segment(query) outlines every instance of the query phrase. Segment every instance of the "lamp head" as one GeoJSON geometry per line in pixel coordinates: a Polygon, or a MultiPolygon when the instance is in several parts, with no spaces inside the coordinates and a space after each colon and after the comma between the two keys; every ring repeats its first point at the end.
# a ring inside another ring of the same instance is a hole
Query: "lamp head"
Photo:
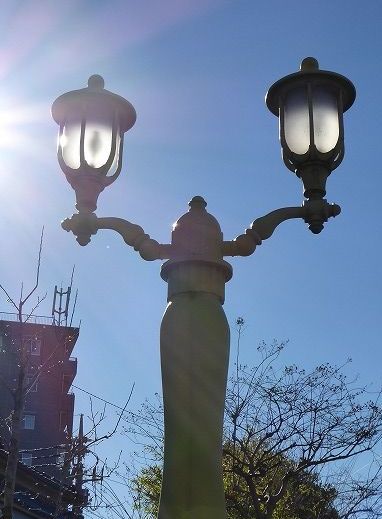
{"type": "Polygon", "coordinates": [[[318,61],[314,58],[308,57],[303,60],[299,71],[282,78],[271,86],[266,96],[266,105],[273,114],[279,117],[280,131],[280,137],[283,158],[287,167],[303,180],[304,188],[304,195],[308,198],[321,198],[326,194],[325,186],[327,177],[342,161],[344,153],[343,113],[351,107],[356,97],[355,86],[345,77],[336,73],[319,69],[318,61]]]}
{"type": "Polygon", "coordinates": [[[87,87],[66,93],[57,98],[52,105],[52,117],[59,125],[58,150],[58,161],[68,181],[76,192],[77,202],[76,207],[81,212],[92,212],[96,209],[97,199],[101,191],[115,180],[121,171],[124,133],[134,125],[136,118],[135,108],[126,99],[104,89],[104,79],[98,75],[94,75],[89,78],[87,87]]]}

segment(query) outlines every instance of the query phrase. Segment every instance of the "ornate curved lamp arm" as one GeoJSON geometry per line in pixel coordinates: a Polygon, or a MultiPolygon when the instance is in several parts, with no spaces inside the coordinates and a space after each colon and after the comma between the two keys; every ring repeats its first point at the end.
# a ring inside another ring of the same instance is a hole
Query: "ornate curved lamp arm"
{"type": "Polygon", "coordinates": [[[273,211],[264,216],[257,219],[253,222],[250,228],[246,230],[245,234],[238,236],[235,240],[223,242],[223,256],[250,256],[255,250],[257,245],[261,245],[262,241],[270,237],[278,225],[287,220],[297,218],[303,218],[305,222],[309,224],[309,228],[314,234],[318,234],[323,228],[323,224],[331,217],[337,216],[341,210],[339,206],[335,204],[330,204],[323,198],[318,200],[306,200],[302,207],[293,207],[281,208],[273,211]]]}
{"type": "Polygon", "coordinates": [[[268,239],[273,233],[278,225],[287,220],[297,218],[304,218],[305,214],[304,207],[288,207],[275,210],[262,217],[258,218],[252,223],[251,228],[252,231],[256,231],[262,240],[268,239]]]}
{"type": "Polygon", "coordinates": [[[119,233],[127,244],[131,246],[140,254],[142,258],[148,261],[159,259],[169,259],[172,245],[161,244],[154,240],[139,226],[121,218],[109,217],[98,218],[94,213],[78,213],[64,220],[61,225],[64,230],[73,232],[77,238],[78,243],[83,246],[87,245],[90,241],[92,235],[96,234],[99,229],[110,229],[119,233]]]}

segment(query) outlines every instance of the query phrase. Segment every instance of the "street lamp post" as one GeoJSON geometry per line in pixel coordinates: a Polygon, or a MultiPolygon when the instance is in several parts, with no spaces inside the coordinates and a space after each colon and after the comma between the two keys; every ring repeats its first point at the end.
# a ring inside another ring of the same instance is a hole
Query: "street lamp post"
{"type": "Polygon", "coordinates": [[[146,260],[166,260],[161,269],[161,276],[168,284],[168,304],[162,321],[160,339],[165,431],[164,464],[158,519],[222,519],[226,517],[222,472],[222,437],[224,406],[229,354],[229,328],[223,308],[225,284],[232,276],[232,268],[223,258],[227,256],[250,256],[263,241],[269,237],[280,223],[291,218],[303,218],[313,233],[319,233],[328,219],[340,213],[340,207],[325,200],[327,176],[340,164],[344,153],[343,114],[355,101],[355,88],[349,80],[338,74],[320,70],[315,58],[305,58],[299,71],[276,82],[270,89],[266,98],[268,109],[280,118],[280,137],[285,164],[303,181],[305,201],[301,207],[281,208],[255,220],[245,233],[230,241],[224,241],[218,221],[206,211],[206,201],[197,195],[189,203],[190,209],[174,225],[171,244],[161,244],[149,237],[141,227],[119,218],[98,218],[94,212],[100,192],[115,180],[121,170],[124,133],[133,126],[136,116],[134,108],[128,101],[104,89],[103,78],[92,75],[86,88],[62,95],[54,103],[52,109],[53,118],[60,126],[58,149],[59,164],[76,193],[78,212],[61,223],[63,228],[74,233],[80,245],[86,245],[99,229],[113,229],[146,260]]]}

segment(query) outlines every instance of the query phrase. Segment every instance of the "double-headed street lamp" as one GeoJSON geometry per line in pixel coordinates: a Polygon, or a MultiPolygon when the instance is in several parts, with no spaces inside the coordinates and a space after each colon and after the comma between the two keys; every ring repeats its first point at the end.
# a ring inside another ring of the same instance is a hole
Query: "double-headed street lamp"
{"type": "Polygon", "coordinates": [[[61,167],[76,194],[77,213],[62,222],[63,229],[74,232],[80,245],[86,245],[99,229],[113,229],[146,260],[167,260],[161,267],[161,276],[168,284],[168,304],[162,321],[160,337],[165,433],[163,478],[158,519],[222,519],[226,517],[222,473],[222,438],[224,405],[229,353],[229,328],[223,308],[225,283],[232,277],[232,269],[224,256],[250,256],[263,240],[269,238],[280,223],[291,218],[303,218],[313,233],[319,234],[328,218],[340,214],[340,206],[326,202],[326,179],[342,160],[344,153],[343,114],[355,101],[355,88],[347,78],[336,73],[320,70],[315,58],[305,58],[301,64],[300,71],[285,77],[271,86],[266,97],[266,105],[280,120],[280,137],[284,162],[302,180],[305,199],[301,207],[281,208],[255,220],[245,233],[230,241],[224,241],[219,222],[206,211],[206,202],[198,195],[189,202],[190,209],[174,225],[171,244],[161,244],[149,237],[141,227],[119,218],[98,218],[94,212],[100,192],[117,178],[121,170],[124,133],[133,126],[136,116],[133,106],[125,99],[104,89],[104,81],[99,75],[89,78],[88,87],[64,94],[55,101],[52,108],[53,119],[59,124],[58,159],[61,167]]]}

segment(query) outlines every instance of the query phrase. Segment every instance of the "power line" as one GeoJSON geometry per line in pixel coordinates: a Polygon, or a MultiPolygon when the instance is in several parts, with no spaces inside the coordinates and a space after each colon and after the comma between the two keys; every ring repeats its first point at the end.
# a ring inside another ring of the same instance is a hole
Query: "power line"
{"type": "Polygon", "coordinates": [[[118,409],[126,412],[126,409],[118,405],[104,399],[88,391],[73,384],[72,383],[72,387],[81,391],[101,401],[118,409]]]}

